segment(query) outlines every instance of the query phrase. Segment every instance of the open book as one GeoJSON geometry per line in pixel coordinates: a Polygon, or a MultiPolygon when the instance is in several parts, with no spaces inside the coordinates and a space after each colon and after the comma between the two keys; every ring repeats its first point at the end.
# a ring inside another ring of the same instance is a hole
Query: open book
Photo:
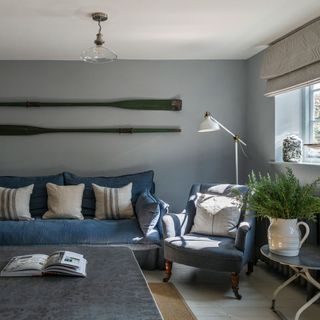
{"type": "Polygon", "coordinates": [[[26,255],[13,257],[3,269],[0,274],[2,277],[29,276],[41,276],[46,274],[50,274],[74,276],[79,276],[86,277],[86,268],[87,260],[80,254],[68,251],[57,251],[49,255],[40,254],[26,255]]]}

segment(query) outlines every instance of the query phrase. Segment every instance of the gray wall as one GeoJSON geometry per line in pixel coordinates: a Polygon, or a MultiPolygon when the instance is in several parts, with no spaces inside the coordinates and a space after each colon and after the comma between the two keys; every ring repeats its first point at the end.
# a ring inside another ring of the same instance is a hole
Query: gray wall
{"type": "MultiPolygon", "coordinates": [[[[182,97],[184,109],[180,112],[146,111],[133,111],[117,109],[81,108],[57,108],[41,109],[0,108],[0,124],[22,124],[49,127],[102,127],[127,125],[138,126],[180,126],[183,133],[129,135],[105,134],[59,134],[19,137],[8,137],[0,136],[0,175],[34,175],[51,174],[67,170],[83,175],[114,175],[151,169],[155,170],[155,177],[157,194],[171,204],[171,210],[181,210],[185,203],[191,184],[198,181],[229,182],[234,180],[234,154],[232,138],[223,132],[200,134],[196,132],[199,123],[205,110],[213,112],[215,117],[235,132],[243,135],[245,131],[245,63],[241,61],[120,61],[114,64],[100,65],[92,65],[79,62],[4,61],[0,63],[0,100],[64,100],[68,99],[89,100],[104,100],[134,98],[163,98],[182,97]]],[[[248,132],[263,138],[264,134],[256,132],[262,129],[259,123],[252,124],[252,130],[248,132]]],[[[247,109],[261,119],[257,114],[262,107],[253,105],[247,109]]],[[[259,164],[263,165],[266,152],[258,156],[259,164]]],[[[241,162],[240,172],[244,174],[244,163],[241,162]]],[[[252,140],[256,147],[258,141],[252,140]]]]}
{"type": "Polygon", "coordinates": [[[246,138],[248,142],[248,151],[249,157],[246,166],[248,174],[251,170],[260,171],[263,173],[270,170],[270,166],[269,161],[274,159],[275,131],[275,117],[274,98],[268,98],[264,96],[265,88],[265,82],[260,79],[260,68],[263,54],[259,54],[246,61],[246,73],[247,77],[246,96],[246,138]]]}

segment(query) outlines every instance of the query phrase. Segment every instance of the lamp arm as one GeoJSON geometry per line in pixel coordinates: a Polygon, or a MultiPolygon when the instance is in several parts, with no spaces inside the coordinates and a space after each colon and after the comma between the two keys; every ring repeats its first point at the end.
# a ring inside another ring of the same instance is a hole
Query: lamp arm
{"type": "Polygon", "coordinates": [[[237,135],[232,132],[227,128],[223,125],[210,114],[210,118],[215,122],[228,133],[232,136],[233,136],[234,139],[238,141],[245,146],[246,146],[246,143],[240,139],[239,135],[237,135]]]}

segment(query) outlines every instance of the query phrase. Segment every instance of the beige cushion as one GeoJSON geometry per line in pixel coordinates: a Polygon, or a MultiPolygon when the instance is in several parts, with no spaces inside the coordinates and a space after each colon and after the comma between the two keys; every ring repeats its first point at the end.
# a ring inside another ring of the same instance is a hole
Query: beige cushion
{"type": "Polygon", "coordinates": [[[191,232],[215,236],[222,236],[235,237],[240,217],[242,204],[240,200],[232,197],[227,197],[218,195],[204,194],[198,193],[195,204],[196,204],[196,214],[194,220],[194,224],[192,227],[191,232]]]}
{"type": "Polygon", "coordinates": [[[32,220],[30,212],[30,198],[33,190],[34,184],[28,186],[16,189],[12,189],[0,187],[0,220],[32,220]]]}
{"type": "Polygon", "coordinates": [[[134,217],[134,213],[131,200],[132,196],[132,183],[130,183],[124,187],[118,188],[111,188],[99,186],[95,184],[92,184],[95,195],[96,200],[96,204],[95,219],[123,219],[130,218],[134,217]]]}
{"type": "Polygon", "coordinates": [[[84,184],[75,185],[69,186],[62,186],[56,185],[52,183],[47,183],[48,203],[48,211],[43,215],[43,219],[83,219],[83,216],[81,212],[82,199],[85,186],[84,184]]]}

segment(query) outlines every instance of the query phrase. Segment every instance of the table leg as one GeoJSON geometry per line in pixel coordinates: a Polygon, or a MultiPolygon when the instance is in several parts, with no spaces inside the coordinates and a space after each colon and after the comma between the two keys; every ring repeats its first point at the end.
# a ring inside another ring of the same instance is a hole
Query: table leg
{"type": "Polygon", "coordinates": [[[318,292],[315,296],[302,306],[297,312],[295,316],[294,320],[299,320],[299,318],[302,312],[305,310],[320,298],[320,292],[318,292]]]}
{"type": "Polygon", "coordinates": [[[300,276],[300,271],[299,271],[296,273],[281,285],[274,291],[273,296],[271,309],[274,311],[275,311],[275,306],[276,298],[280,291],[296,279],[300,276]]]}
{"type": "MultiPolygon", "coordinates": [[[[286,317],[280,312],[275,309],[275,306],[276,298],[280,291],[300,276],[301,276],[306,279],[309,283],[313,284],[316,288],[320,290],[320,284],[318,281],[314,279],[307,268],[303,268],[301,269],[291,266],[290,266],[296,273],[276,289],[273,294],[272,305],[271,309],[281,318],[279,319],[286,319],[286,317]]],[[[320,291],[300,308],[297,312],[295,316],[294,320],[299,320],[301,313],[304,311],[320,298],[320,291]]]]}
{"type": "Polygon", "coordinates": [[[320,290],[320,283],[315,279],[313,277],[310,273],[309,270],[304,268],[303,270],[306,277],[308,281],[312,284],[318,289],[320,290]]]}
{"type": "MultiPolygon", "coordinates": [[[[319,292],[315,295],[306,303],[298,310],[295,316],[294,320],[298,320],[302,312],[304,311],[320,298],[320,292],[319,292]]],[[[313,278],[308,269],[304,268],[303,269],[303,275],[306,280],[320,290],[320,283],[316,280],[313,278]]]]}

